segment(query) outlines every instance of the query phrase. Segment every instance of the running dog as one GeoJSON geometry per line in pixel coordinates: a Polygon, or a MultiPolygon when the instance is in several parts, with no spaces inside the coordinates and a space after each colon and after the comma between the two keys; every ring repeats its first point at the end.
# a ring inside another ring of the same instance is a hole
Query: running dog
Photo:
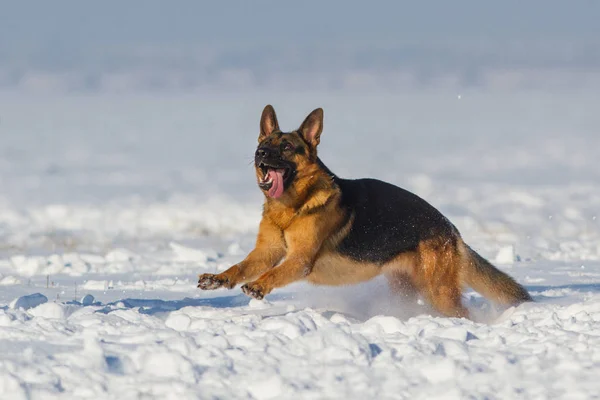
{"type": "Polygon", "coordinates": [[[199,276],[198,289],[209,290],[225,287],[231,289],[242,283],[243,293],[260,300],[274,289],[301,280],[323,285],[346,285],[367,281],[383,273],[388,278],[392,290],[406,297],[423,296],[441,315],[469,318],[468,310],[461,304],[461,293],[467,285],[492,300],[509,306],[532,300],[527,291],[509,276],[492,265],[464,242],[455,226],[436,209],[420,197],[394,185],[374,179],[343,179],[331,172],[319,158],[317,152],[323,127],[323,110],[319,108],[310,113],[298,129],[287,133],[281,131],[273,107],[267,104],[262,114],[257,148],[253,157],[258,185],[266,198],[255,247],[244,260],[219,274],[203,274],[199,276]]]}

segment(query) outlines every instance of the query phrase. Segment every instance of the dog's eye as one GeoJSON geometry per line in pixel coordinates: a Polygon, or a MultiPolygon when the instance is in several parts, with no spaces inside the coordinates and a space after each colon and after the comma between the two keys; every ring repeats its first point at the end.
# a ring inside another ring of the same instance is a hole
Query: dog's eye
{"type": "Polygon", "coordinates": [[[283,150],[288,151],[290,151],[294,149],[294,146],[289,142],[285,142],[281,145],[283,146],[283,150]]]}

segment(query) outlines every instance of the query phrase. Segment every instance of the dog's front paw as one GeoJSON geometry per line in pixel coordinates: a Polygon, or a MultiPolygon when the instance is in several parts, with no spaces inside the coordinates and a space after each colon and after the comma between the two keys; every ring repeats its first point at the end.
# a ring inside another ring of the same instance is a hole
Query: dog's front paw
{"type": "Polygon", "coordinates": [[[258,300],[262,300],[270,291],[263,287],[260,283],[254,282],[249,282],[251,283],[244,284],[241,289],[248,296],[258,300]]]}
{"type": "Polygon", "coordinates": [[[203,290],[212,290],[217,289],[221,287],[231,288],[230,282],[228,278],[221,275],[209,274],[200,274],[197,287],[203,290]]]}

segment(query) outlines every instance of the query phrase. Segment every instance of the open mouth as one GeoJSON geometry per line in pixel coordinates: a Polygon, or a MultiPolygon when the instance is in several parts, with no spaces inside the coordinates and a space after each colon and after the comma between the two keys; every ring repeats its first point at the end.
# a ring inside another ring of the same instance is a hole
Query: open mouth
{"type": "Polygon", "coordinates": [[[259,181],[259,187],[267,192],[270,197],[278,198],[282,195],[285,188],[285,185],[291,175],[291,170],[289,166],[275,165],[270,165],[264,162],[260,162],[258,165],[262,175],[259,181]]]}

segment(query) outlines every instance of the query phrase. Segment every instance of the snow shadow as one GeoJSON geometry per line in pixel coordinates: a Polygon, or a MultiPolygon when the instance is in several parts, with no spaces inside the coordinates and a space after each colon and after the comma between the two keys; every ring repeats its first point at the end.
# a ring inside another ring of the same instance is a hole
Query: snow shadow
{"type": "MultiPolygon", "coordinates": [[[[377,315],[389,315],[405,320],[422,314],[439,315],[426,304],[412,304],[390,293],[383,281],[376,279],[369,283],[343,287],[321,287],[304,284],[296,285],[290,290],[270,294],[267,298],[268,302],[293,305],[298,309],[309,307],[328,313],[340,313],[359,321],[363,321],[377,315]]],[[[120,309],[139,309],[139,313],[151,315],[175,311],[185,307],[235,308],[248,306],[251,299],[240,292],[234,295],[199,298],[186,298],[175,300],[147,299],[125,298],[106,304],[96,312],[107,313],[120,309]]],[[[593,292],[600,292],[600,283],[589,284],[553,285],[535,285],[527,286],[527,290],[531,292],[536,302],[544,303],[562,296],[546,296],[543,292],[554,291],[564,291],[564,297],[570,296],[574,292],[586,293],[593,292]]],[[[489,322],[495,320],[505,310],[473,292],[468,292],[463,301],[471,312],[474,320],[478,322],[489,322]]]]}
{"type": "MultiPolygon", "coordinates": [[[[562,285],[536,285],[526,286],[526,289],[530,292],[537,293],[541,293],[552,290],[570,290],[576,292],[594,292],[592,293],[600,292],[600,282],[598,283],[572,284],[562,285]]],[[[565,297],[569,294],[565,293],[565,297]]]]}
{"type": "Polygon", "coordinates": [[[104,308],[96,311],[104,314],[120,309],[126,309],[139,308],[139,313],[151,315],[158,313],[175,311],[187,306],[196,307],[231,308],[236,307],[247,306],[251,298],[241,294],[233,296],[228,296],[205,298],[186,298],[178,300],[142,299],[129,298],[107,303],[104,308]]]}

